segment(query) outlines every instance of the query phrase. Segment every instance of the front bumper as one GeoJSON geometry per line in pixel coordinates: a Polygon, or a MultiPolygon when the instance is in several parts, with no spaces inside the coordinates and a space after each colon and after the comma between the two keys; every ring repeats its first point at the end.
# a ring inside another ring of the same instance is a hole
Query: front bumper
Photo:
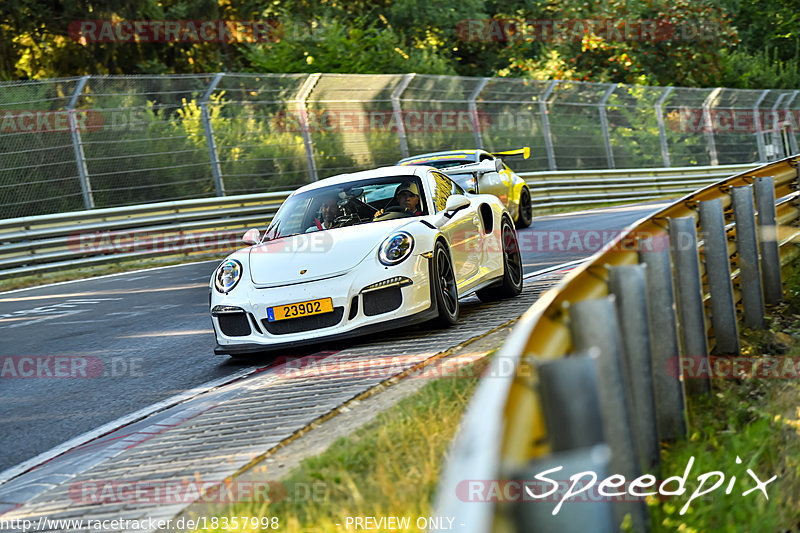
{"type": "Polygon", "coordinates": [[[383,331],[426,321],[436,317],[438,312],[431,288],[430,260],[422,255],[417,255],[398,266],[354,270],[344,275],[323,280],[280,287],[260,289],[247,284],[227,295],[212,293],[211,308],[222,312],[212,312],[212,321],[217,341],[216,354],[242,354],[268,351],[280,348],[288,348],[383,331]],[[332,297],[334,312],[302,318],[269,322],[266,308],[326,297],[332,297]],[[402,278],[409,280],[400,285],[364,292],[365,287],[393,278],[402,278]]]}

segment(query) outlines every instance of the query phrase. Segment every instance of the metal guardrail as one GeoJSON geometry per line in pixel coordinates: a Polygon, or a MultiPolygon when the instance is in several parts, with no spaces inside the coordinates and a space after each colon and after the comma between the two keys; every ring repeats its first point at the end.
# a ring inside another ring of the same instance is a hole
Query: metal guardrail
{"type": "MultiPolygon", "coordinates": [[[[684,398],[707,394],[710,380],[681,376],[687,357],[708,362],[708,353],[738,353],[738,324],[755,328],[763,325],[764,303],[774,303],[781,297],[780,266],[800,254],[798,155],[733,176],[687,195],[661,211],[634,224],[540,298],[520,320],[497,355],[468,408],[441,479],[435,512],[444,516],[456,516],[468,531],[617,531],[624,515],[631,515],[633,531],[646,531],[649,526],[644,501],[581,503],[581,511],[553,516],[554,502],[538,503],[520,488],[537,473],[560,465],[564,469],[548,477],[566,480],[572,474],[591,469],[600,478],[621,473],[629,482],[643,473],[658,473],[660,462],[659,441],[685,437],[684,398]],[[669,364],[681,369],[670,375],[669,364]],[[697,240],[698,221],[702,240],[697,240]]],[[[538,485],[533,493],[541,495],[548,486],[538,485]]]]}
{"type": "Polygon", "coordinates": [[[558,207],[576,205],[590,205],[621,201],[643,201],[670,195],[687,194],[696,190],[700,187],[714,183],[734,173],[745,171],[755,167],[757,163],[743,165],[725,165],[713,167],[682,167],[639,169],[607,170],[526,172],[518,174],[528,182],[535,207],[558,207]]]}
{"type": "Polygon", "coordinates": [[[242,231],[249,227],[267,224],[290,192],[267,193],[158,203],[0,220],[0,278],[158,256],[189,256],[206,253],[228,253],[239,247],[242,231]]]}
{"type": "MultiPolygon", "coordinates": [[[[218,252],[225,255],[239,247],[241,232],[248,227],[265,226],[290,191],[199,199],[82,211],[0,220],[0,278],[156,256],[188,256],[218,252]]],[[[716,181],[718,177],[742,166],[696,167],[605,171],[522,173],[530,186],[534,208],[645,200],[678,193],[696,184],[716,181]]]]}

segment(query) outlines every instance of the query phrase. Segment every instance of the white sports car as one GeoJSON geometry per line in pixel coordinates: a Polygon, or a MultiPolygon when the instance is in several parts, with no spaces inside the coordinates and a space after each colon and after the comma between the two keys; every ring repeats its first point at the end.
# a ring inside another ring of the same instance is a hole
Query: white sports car
{"type": "MultiPolygon", "coordinates": [[[[501,201],[493,195],[468,194],[441,170],[422,166],[394,166],[332,177],[304,186],[290,195],[280,208],[262,237],[257,229],[249,229],[242,240],[252,246],[236,251],[223,261],[212,276],[210,305],[217,346],[214,353],[239,355],[386,330],[430,320],[444,326],[455,324],[459,315],[459,298],[475,293],[485,301],[518,295],[522,288],[522,264],[513,220],[501,201]]],[[[498,163],[488,161],[471,165],[484,172],[498,163]]]]}

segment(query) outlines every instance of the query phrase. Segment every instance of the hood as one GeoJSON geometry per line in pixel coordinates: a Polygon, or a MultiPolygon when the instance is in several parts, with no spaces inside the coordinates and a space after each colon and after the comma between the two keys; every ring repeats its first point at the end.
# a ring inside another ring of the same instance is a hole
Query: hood
{"type": "Polygon", "coordinates": [[[387,237],[395,231],[416,221],[404,218],[309,233],[278,239],[250,247],[249,253],[250,275],[253,283],[262,288],[313,281],[342,275],[355,267],[387,237]]]}

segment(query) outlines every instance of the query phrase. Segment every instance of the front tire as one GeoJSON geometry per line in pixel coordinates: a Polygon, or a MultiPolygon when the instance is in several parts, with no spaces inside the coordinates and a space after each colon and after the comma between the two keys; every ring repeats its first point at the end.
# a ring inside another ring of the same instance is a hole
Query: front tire
{"type": "Polygon", "coordinates": [[[509,220],[504,218],[502,224],[501,237],[501,241],[503,248],[503,263],[504,269],[502,281],[497,285],[476,291],[476,294],[481,301],[486,302],[496,301],[500,299],[513,297],[518,295],[522,292],[523,278],[523,271],[520,251],[516,233],[509,220]]]}
{"type": "Polygon", "coordinates": [[[529,189],[527,187],[523,187],[520,196],[520,200],[518,208],[518,213],[516,225],[519,228],[526,228],[530,226],[532,222],[532,202],[529,189]]]}
{"type": "Polygon", "coordinates": [[[432,277],[430,281],[433,287],[439,316],[432,321],[440,327],[448,327],[456,324],[458,320],[460,309],[453,267],[449,252],[440,240],[434,245],[432,277]]]}

